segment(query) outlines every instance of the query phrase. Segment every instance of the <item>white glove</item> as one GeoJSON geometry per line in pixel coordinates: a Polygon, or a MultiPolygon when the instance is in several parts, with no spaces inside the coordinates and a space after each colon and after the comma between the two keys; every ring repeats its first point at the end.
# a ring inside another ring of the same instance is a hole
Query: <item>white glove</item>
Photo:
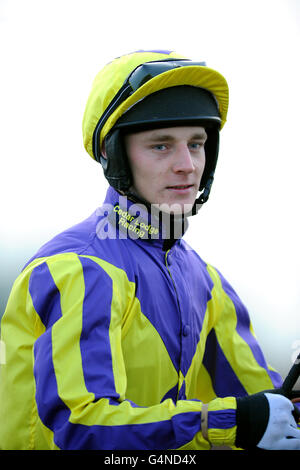
{"type": "Polygon", "coordinates": [[[264,393],[269,403],[269,418],[267,426],[263,436],[257,445],[257,447],[268,450],[300,450],[300,431],[292,414],[293,408],[291,401],[282,395],[268,393],[264,393]]]}

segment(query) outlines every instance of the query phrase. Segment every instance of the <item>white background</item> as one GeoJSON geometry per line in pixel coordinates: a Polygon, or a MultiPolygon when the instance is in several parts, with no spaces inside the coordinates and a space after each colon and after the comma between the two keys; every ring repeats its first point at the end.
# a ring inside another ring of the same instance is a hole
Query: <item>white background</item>
{"type": "Polygon", "coordinates": [[[0,0],[1,85],[0,90],[0,191],[1,213],[0,256],[1,267],[0,306],[3,312],[13,281],[24,264],[40,246],[54,235],[86,217],[102,203],[107,186],[100,167],[87,154],[82,145],[81,123],[85,105],[94,76],[111,58],[139,49],[166,49],[175,50],[195,60],[204,60],[227,78],[230,89],[230,106],[227,124],[222,132],[219,163],[210,200],[193,220],[186,238],[205,260],[216,266],[234,287],[249,309],[256,334],[269,362],[284,375],[300,347],[300,302],[299,203],[300,154],[299,147],[300,72],[299,55],[300,33],[300,0],[164,0],[113,2],[98,0],[0,0]]]}

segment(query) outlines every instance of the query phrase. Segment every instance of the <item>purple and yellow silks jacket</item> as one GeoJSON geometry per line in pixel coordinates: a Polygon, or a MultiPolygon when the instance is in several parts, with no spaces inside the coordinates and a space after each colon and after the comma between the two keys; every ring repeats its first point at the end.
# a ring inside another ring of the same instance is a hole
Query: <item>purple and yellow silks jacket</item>
{"type": "Polygon", "coordinates": [[[104,205],[83,222],[59,235],[45,245],[25,267],[15,282],[1,324],[1,339],[6,351],[6,362],[1,366],[0,389],[0,449],[209,449],[210,445],[201,435],[201,411],[203,403],[208,403],[208,437],[214,445],[234,445],[236,430],[236,397],[279,386],[282,380],[277,373],[268,367],[254,335],[247,310],[229,284],[216,269],[206,263],[181,238],[169,249],[165,251],[164,226],[138,210],[137,206],[109,188],[104,205]]]}

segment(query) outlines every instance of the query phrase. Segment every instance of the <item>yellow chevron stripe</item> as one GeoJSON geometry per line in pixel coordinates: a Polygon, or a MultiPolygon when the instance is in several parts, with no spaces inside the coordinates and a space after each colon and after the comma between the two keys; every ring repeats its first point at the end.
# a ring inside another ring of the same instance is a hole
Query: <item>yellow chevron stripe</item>
{"type": "Polygon", "coordinates": [[[52,326],[52,358],[57,382],[58,394],[62,400],[70,410],[76,409],[77,406],[94,401],[94,394],[87,391],[85,384],[82,363],[80,345],[80,339],[82,328],[82,311],[85,288],[82,266],[76,254],[69,253],[48,260],[48,267],[61,296],[61,305],[62,317],[52,326]],[[68,334],[62,334],[63,330],[68,331],[68,334]],[[69,276],[65,273],[73,273],[69,276]]]}
{"type": "MultiPolygon", "coordinates": [[[[188,399],[196,398],[206,403],[216,397],[212,384],[210,376],[202,362],[206,344],[206,340],[212,328],[214,328],[219,318],[220,311],[222,311],[223,305],[223,298],[220,294],[219,285],[219,278],[215,279],[215,275],[212,279],[214,282],[214,286],[211,291],[211,299],[208,301],[198,344],[190,366],[186,376],[186,395],[188,399]]],[[[210,271],[210,267],[208,267],[209,273],[210,271]]]]}
{"type": "MultiPolygon", "coordinates": [[[[215,269],[209,266],[208,270],[215,283],[219,282],[219,289],[223,294],[223,300],[224,304],[222,309],[220,309],[221,315],[220,321],[216,322],[215,329],[217,340],[226,358],[230,364],[234,372],[245,389],[250,394],[255,393],[260,389],[264,389],[273,388],[272,382],[267,372],[264,368],[260,367],[255,358],[248,343],[240,336],[236,330],[237,322],[237,314],[232,300],[225,292],[222,288],[221,282],[215,269]]],[[[253,328],[250,323],[249,333],[253,335],[253,328]]]]}

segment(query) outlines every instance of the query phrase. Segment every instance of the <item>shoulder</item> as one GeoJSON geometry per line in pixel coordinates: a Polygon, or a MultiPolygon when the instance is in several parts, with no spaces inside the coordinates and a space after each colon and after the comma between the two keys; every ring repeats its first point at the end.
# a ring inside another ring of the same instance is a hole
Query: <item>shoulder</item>
{"type": "Polygon", "coordinates": [[[97,209],[87,218],[81,222],[61,232],[39,248],[36,253],[32,256],[24,266],[22,271],[28,267],[36,264],[45,259],[52,264],[67,264],[71,262],[75,265],[76,256],[79,256],[83,262],[84,256],[89,257],[95,262],[99,259],[123,268],[128,265],[130,258],[125,254],[130,248],[126,247],[126,241],[116,239],[116,237],[107,236],[107,234],[99,233],[99,225],[104,217],[101,211],[97,209]]]}
{"type": "Polygon", "coordinates": [[[197,275],[197,279],[202,278],[202,283],[206,278],[206,281],[209,285],[211,289],[213,288],[216,290],[224,292],[232,297],[237,298],[237,295],[229,281],[227,279],[217,267],[205,260],[183,239],[182,239],[180,243],[178,252],[181,260],[185,267],[185,271],[190,272],[193,276],[197,275]]]}
{"type": "Polygon", "coordinates": [[[195,268],[195,269],[199,271],[199,270],[205,273],[211,268],[211,265],[204,260],[199,254],[198,252],[193,249],[185,239],[181,239],[178,248],[179,257],[180,255],[183,261],[184,259],[185,261],[190,268],[191,269],[195,268]]]}

